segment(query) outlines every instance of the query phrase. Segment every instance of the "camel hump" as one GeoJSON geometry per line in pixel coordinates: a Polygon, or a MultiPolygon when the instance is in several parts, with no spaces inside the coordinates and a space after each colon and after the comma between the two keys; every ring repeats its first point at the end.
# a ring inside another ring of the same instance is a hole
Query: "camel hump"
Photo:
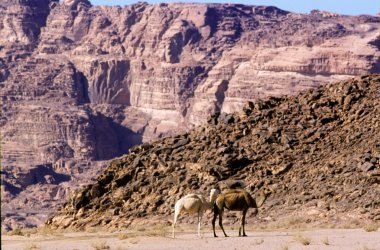
{"type": "Polygon", "coordinates": [[[203,201],[206,201],[204,197],[202,195],[196,194],[189,194],[183,197],[185,199],[191,198],[195,199],[199,199],[203,201]]]}
{"type": "Polygon", "coordinates": [[[198,198],[199,195],[197,194],[187,194],[187,195],[183,197],[185,198],[198,198]]]}
{"type": "Polygon", "coordinates": [[[214,209],[218,208],[222,208],[224,205],[224,201],[225,197],[223,196],[218,196],[216,200],[215,201],[214,205],[214,209]]]}
{"type": "Polygon", "coordinates": [[[226,190],[226,195],[235,198],[231,198],[229,199],[245,200],[245,203],[250,207],[255,207],[256,205],[255,199],[246,191],[242,189],[231,189],[227,191],[226,190]]]}
{"type": "Polygon", "coordinates": [[[231,188],[233,189],[229,189],[224,192],[225,193],[227,194],[232,193],[238,193],[247,192],[245,190],[238,188],[231,188]]]}

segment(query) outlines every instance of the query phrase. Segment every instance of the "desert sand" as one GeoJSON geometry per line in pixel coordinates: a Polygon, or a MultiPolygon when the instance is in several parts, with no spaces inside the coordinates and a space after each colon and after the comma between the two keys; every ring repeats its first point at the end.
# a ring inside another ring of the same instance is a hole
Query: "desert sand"
{"type": "Polygon", "coordinates": [[[290,249],[330,249],[380,250],[380,231],[368,232],[362,229],[331,229],[297,230],[261,231],[247,231],[248,237],[237,237],[237,230],[227,230],[228,238],[222,237],[221,231],[217,232],[219,238],[214,238],[211,231],[205,229],[201,238],[196,237],[195,231],[189,230],[178,232],[176,239],[171,238],[171,234],[169,230],[164,231],[161,235],[153,235],[148,232],[139,232],[139,234],[123,231],[110,233],[98,232],[90,233],[86,232],[82,232],[55,234],[33,234],[29,236],[12,236],[2,235],[2,249],[6,250],[27,249],[72,250],[77,249],[144,249],[148,250],[161,249],[214,249],[221,250],[234,249],[238,250],[249,249],[279,249],[283,250],[290,249]]]}

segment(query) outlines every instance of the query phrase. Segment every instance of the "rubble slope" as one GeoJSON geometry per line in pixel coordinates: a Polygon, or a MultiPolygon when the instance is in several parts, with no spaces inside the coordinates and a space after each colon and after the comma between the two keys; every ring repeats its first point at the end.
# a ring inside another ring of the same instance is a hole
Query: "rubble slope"
{"type": "Polygon", "coordinates": [[[285,216],[309,216],[311,221],[332,223],[351,219],[380,220],[380,131],[380,75],[367,75],[312,90],[293,97],[272,98],[248,104],[241,113],[227,114],[223,113],[212,116],[206,125],[182,134],[132,148],[129,154],[113,160],[105,171],[92,183],[78,190],[46,224],[54,228],[80,228],[102,226],[113,228],[127,227],[132,224],[146,221],[152,223],[158,220],[165,223],[171,220],[175,201],[184,195],[193,192],[208,195],[210,189],[216,187],[224,189],[228,186],[241,186],[250,191],[254,196],[264,187],[270,187],[276,190],[260,210],[259,219],[278,220],[285,216]]]}

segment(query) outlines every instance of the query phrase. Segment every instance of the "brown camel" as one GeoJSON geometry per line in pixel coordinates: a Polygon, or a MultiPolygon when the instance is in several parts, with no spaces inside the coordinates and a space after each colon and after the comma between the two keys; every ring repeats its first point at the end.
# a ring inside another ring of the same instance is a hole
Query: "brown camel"
{"type": "Polygon", "coordinates": [[[217,237],[215,230],[215,222],[217,217],[219,216],[219,224],[225,236],[228,237],[225,232],[222,220],[224,209],[225,208],[232,211],[242,211],[241,224],[239,228],[239,236],[241,236],[241,230],[244,236],[248,236],[245,233],[245,220],[246,214],[249,208],[253,208],[255,216],[258,212],[258,208],[262,206],[265,201],[273,191],[272,189],[266,189],[266,188],[261,191],[256,203],[256,201],[248,192],[242,189],[230,189],[223,193],[219,195],[215,202],[214,207],[214,216],[212,222],[213,229],[214,233],[214,237],[217,237]]]}

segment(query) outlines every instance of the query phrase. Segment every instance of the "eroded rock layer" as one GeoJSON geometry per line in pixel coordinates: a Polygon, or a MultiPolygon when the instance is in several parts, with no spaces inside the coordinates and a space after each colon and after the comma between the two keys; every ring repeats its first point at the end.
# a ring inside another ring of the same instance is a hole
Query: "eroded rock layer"
{"type": "MultiPolygon", "coordinates": [[[[113,160],[105,171],[92,183],[76,191],[58,212],[46,224],[54,228],[78,228],[95,227],[122,228],[144,221],[150,223],[171,223],[175,201],[186,194],[195,192],[207,195],[211,188],[240,185],[256,195],[262,187],[271,187],[275,192],[262,207],[258,219],[248,215],[249,220],[278,221],[285,217],[302,218],[310,223],[336,223],[352,220],[380,220],[380,121],[380,75],[371,75],[319,88],[294,97],[282,98],[273,98],[248,104],[243,113],[225,114],[216,114],[209,119],[208,124],[174,137],[169,137],[150,144],[143,144],[132,148],[130,154],[113,160]]],[[[233,217],[231,222],[236,222],[239,218],[233,217]]]]}
{"type": "MultiPolygon", "coordinates": [[[[1,131],[3,209],[6,218],[24,209],[40,211],[46,202],[40,198],[40,186],[49,184],[33,178],[34,174],[45,176],[43,169],[48,169],[51,176],[63,174],[67,177],[46,186],[64,190],[57,197],[54,192],[47,199],[55,205],[66,197],[69,192],[67,188],[88,182],[101,167],[101,162],[127,153],[131,146],[184,131],[204,123],[211,114],[220,111],[230,113],[241,109],[245,103],[269,96],[290,95],[355,75],[379,72],[380,17],[366,16],[353,17],[315,11],[310,14],[290,13],[273,7],[211,4],[164,4],[152,5],[141,3],[123,7],[108,7],[92,6],[88,0],[6,0],[0,2],[0,94],[2,102],[1,131]],[[29,186],[13,181],[20,173],[34,180],[29,186]],[[89,172],[84,170],[89,165],[99,165],[99,169],[89,172]]],[[[10,227],[39,224],[34,220],[26,223],[22,215],[16,222],[3,221],[10,227]]]]}

